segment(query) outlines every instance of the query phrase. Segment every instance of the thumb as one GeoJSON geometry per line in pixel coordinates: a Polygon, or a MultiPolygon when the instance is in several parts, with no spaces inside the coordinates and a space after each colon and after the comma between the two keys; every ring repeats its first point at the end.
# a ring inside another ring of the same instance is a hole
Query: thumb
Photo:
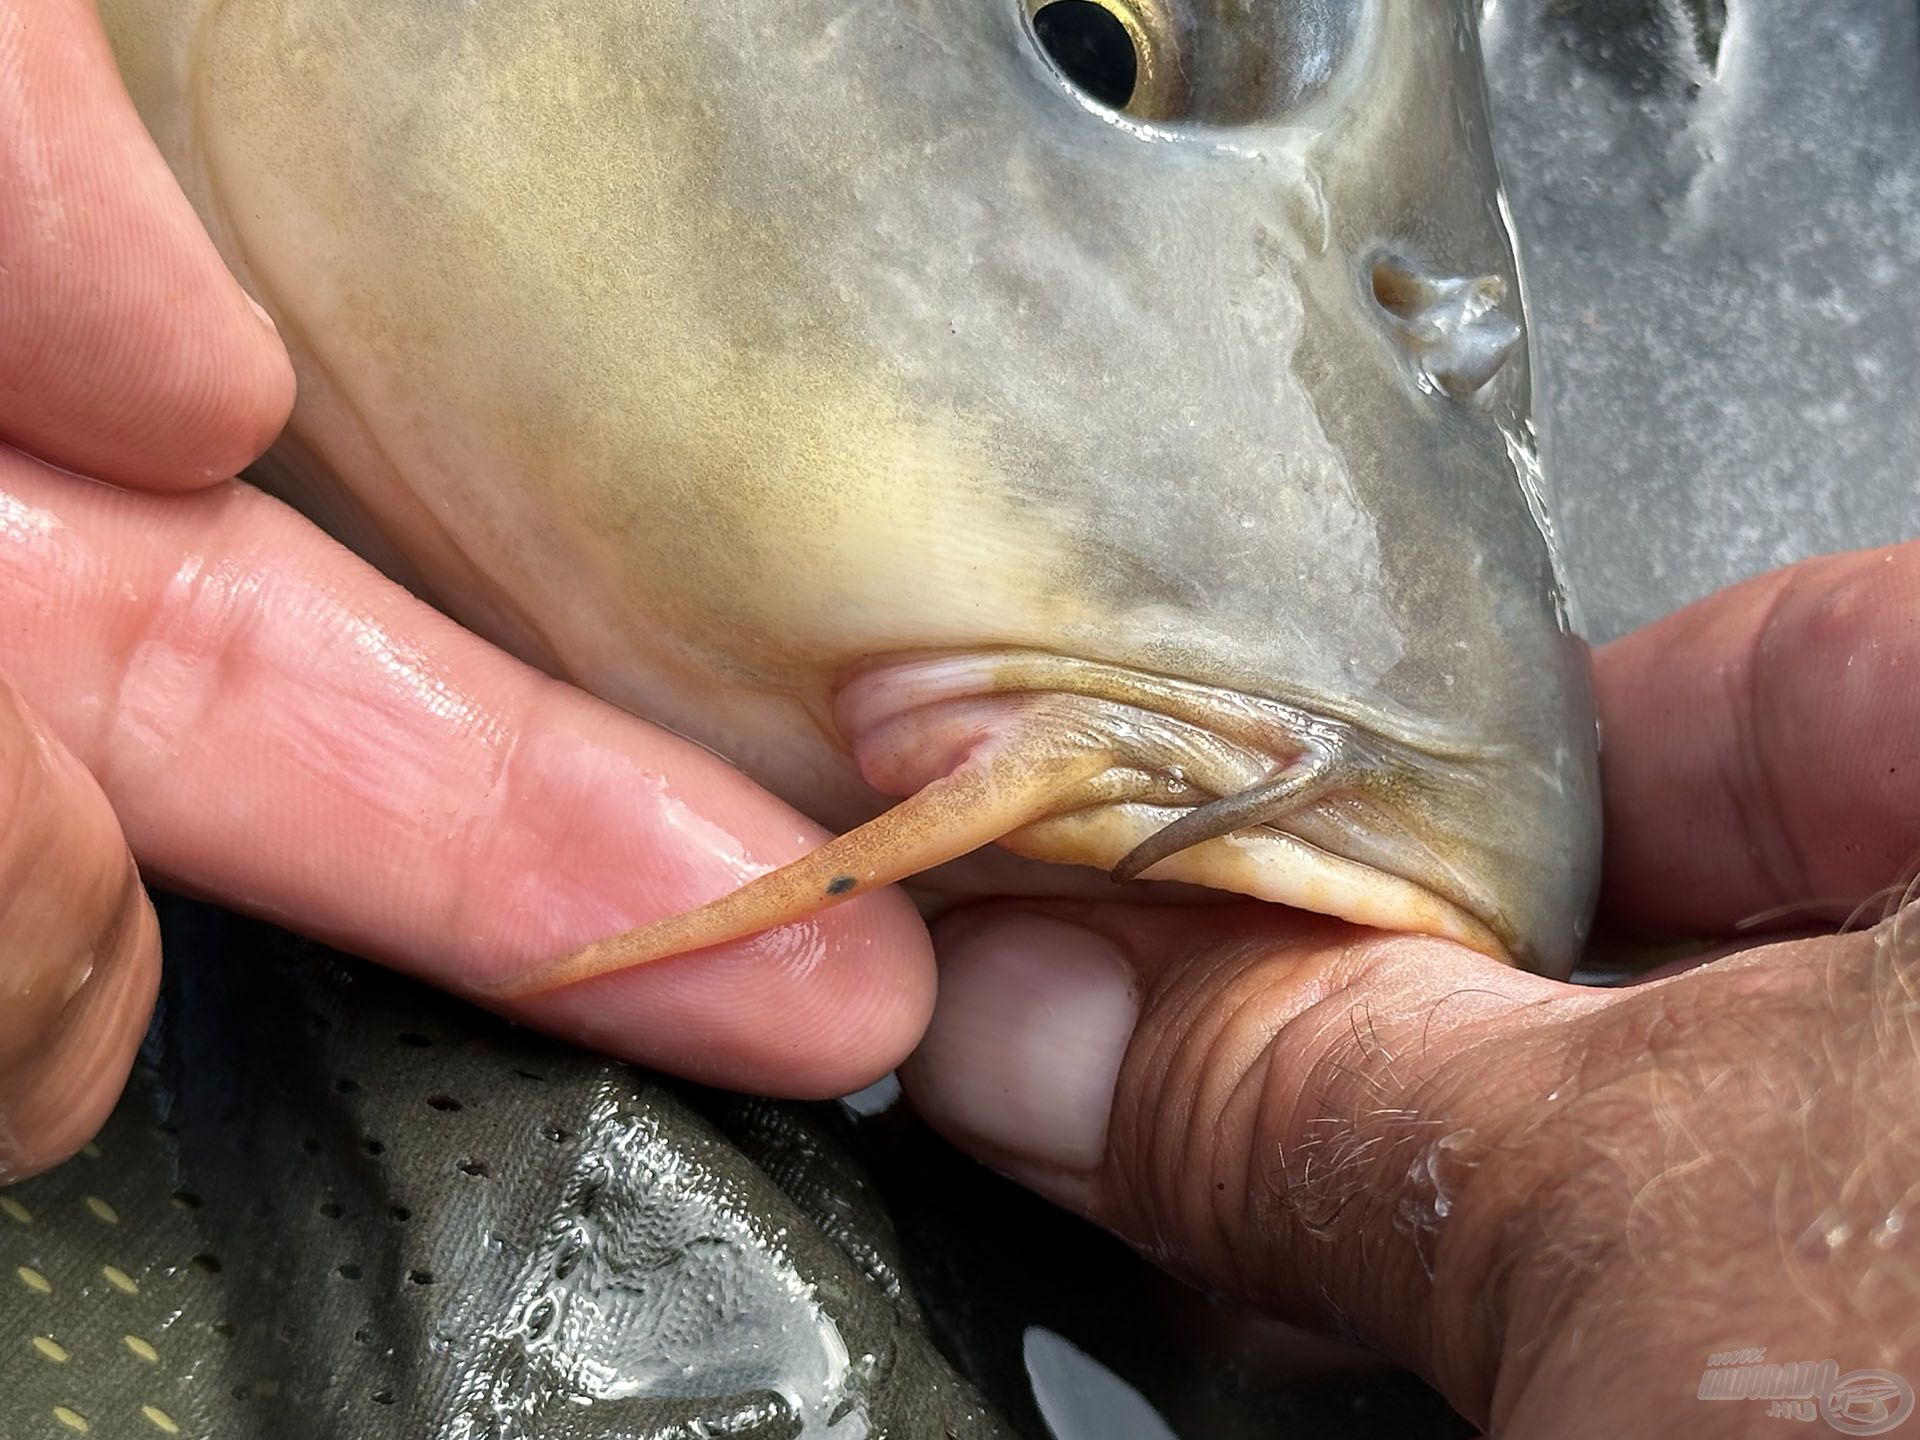
{"type": "Polygon", "coordinates": [[[950,918],[935,937],[943,959],[934,1021],[901,1078],[924,1115],[960,1145],[1202,1284],[1370,1343],[1429,1379],[1467,1419],[1506,1436],[1750,1435],[1753,1415],[1728,1406],[1694,1410],[1709,1356],[1745,1346],[1827,1354],[1911,1374],[1916,1269],[1905,1255],[1917,1153],[1911,1106],[1920,1078],[1913,995],[1920,992],[1910,911],[1871,931],[1779,942],[1622,990],[1581,989],[1510,970],[1444,941],[1384,935],[1257,905],[1198,910],[1112,906],[974,909],[950,918]]]}
{"type": "Polygon", "coordinates": [[[1480,1301],[1501,1225],[1465,1223],[1470,1208],[1512,1214],[1512,1186],[1512,1170],[1482,1186],[1482,1161],[1544,1096],[1565,1049],[1526,1038],[1603,1001],[1602,997],[1509,969],[1439,940],[1381,935],[1317,917],[1294,916],[1279,930],[1271,908],[993,907],[958,913],[936,932],[942,964],[936,1018],[901,1079],[919,1110],[949,1138],[1021,1182],[1113,1230],[1165,1266],[1293,1320],[1363,1338],[1430,1378],[1464,1414],[1487,1415],[1504,1321],[1480,1301]]]}

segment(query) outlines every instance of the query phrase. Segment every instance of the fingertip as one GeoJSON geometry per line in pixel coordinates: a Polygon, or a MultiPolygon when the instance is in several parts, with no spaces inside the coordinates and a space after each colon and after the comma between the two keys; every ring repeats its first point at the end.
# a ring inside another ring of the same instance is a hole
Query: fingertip
{"type": "Polygon", "coordinates": [[[111,922],[95,941],[95,962],[61,1013],[37,1039],[28,1061],[11,1066],[0,1077],[0,1184],[48,1169],[73,1155],[100,1132],[119,1100],[156,1003],[159,988],[161,948],[157,916],[129,858],[124,896],[111,922]]]}
{"type": "Polygon", "coordinates": [[[92,777],[4,684],[0,684],[0,798],[4,798],[8,824],[0,835],[0,1183],[46,1168],[67,1157],[97,1131],[118,1098],[152,1009],[158,985],[159,941],[157,922],[114,817],[92,777]]]}
{"type": "Polygon", "coordinates": [[[154,371],[171,362],[175,379],[173,391],[148,401],[162,414],[175,416],[179,433],[156,440],[139,437],[119,467],[125,483],[148,489],[190,489],[213,485],[238,475],[269,449],[287,424],[296,398],[296,379],[291,360],[271,317],[212,256],[219,273],[207,277],[208,291],[228,293],[210,311],[204,332],[198,323],[185,324],[177,334],[157,338],[163,354],[154,371]],[[170,466],[166,460],[175,453],[184,459],[170,466]]]}
{"type": "Polygon", "coordinates": [[[0,209],[0,309],[9,319],[0,360],[0,438],[64,468],[132,487],[168,490],[202,487],[237,474],[269,445],[291,411],[293,370],[275,329],[230,274],[140,123],[92,6],[76,0],[47,0],[0,40],[0,174],[8,179],[8,204],[0,209]]]}

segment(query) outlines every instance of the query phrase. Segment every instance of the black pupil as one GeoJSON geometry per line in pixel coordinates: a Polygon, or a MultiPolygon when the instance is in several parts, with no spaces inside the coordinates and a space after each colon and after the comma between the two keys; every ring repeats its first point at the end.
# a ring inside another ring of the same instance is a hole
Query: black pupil
{"type": "Polygon", "coordinates": [[[1115,108],[1123,108],[1131,97],[1137,80],[1137,58],[1130,35],[1115,15],[1094,0],[1053,0],[1034,13],[1033,24],[1041,44],[1067,77],[1093,99],[1115,108]]]}

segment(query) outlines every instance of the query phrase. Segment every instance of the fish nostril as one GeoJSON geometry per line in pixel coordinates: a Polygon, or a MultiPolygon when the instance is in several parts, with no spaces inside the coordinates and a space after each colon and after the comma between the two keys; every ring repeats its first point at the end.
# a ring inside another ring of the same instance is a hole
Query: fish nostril
{"type": "Polygon", "coordinates": [[[1095,101],[1116,109],[1124,109],[1133,97],[1139,73],[1139,58],[1132,35],[1117,14],[1095,0],[1050,0],[1032,14],[1032,25],[1042,48],[1069,81],[1095,101]]]}
{"type": "Polygon", "coordinates": [[[1370,267],[1371,296],[1388,319],[1396,339],[1415,362],[1422,381],[1456,401],[1467,401],[1486,387],[1519,348],[1524,334],[1518,321],[1506,312],[1507,283],[1497,274],[1468,277],[1431,274],[1396,256],[1381,256],[1370,267]]]}
{"type": "Polygon", "coordinates": [[[1423,292],[1422,279],[1403,263],[1393,258],[1385,257],[1375,260],[1371,268],[1371,286],[1374,299],[1385,311],[1398,318],[1407,319],[1418,307],[1423,292]]]}

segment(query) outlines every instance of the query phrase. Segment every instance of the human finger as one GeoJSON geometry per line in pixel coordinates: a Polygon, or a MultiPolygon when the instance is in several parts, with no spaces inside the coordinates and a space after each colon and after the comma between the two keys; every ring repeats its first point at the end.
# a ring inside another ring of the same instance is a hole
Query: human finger
{"type": "Polygon", "coordinates": [[[121,1090],[151,1012],[158,985],[158,929],[131,856],[109,806],[91,776],[0,679],[0,1184],[40,1171],[72,1154],[98,1130],[121,1090]]]}
{"type": "Polygon", "coordinates": [[[1920,542],[1808,561],[1732,587],[1598,650],[1594,673],[1602,718],[1606,850],[1601,913],[1612,926],[1643,934],[1719,936],[1752,919],[1797,926],[1842,920],[1880,894],[1896,892],[1920,859],[1920,589],[1920,542]]]}
{"type": "Polygon", "coordinates": [[[1917,1294],[1898,1250],[1917,1150],[1907,1117],[1916,1080],[1912,964],[1890,964],[1883,936],[1849,935],[1752,951],[1663,982],[1613,992],[1572,987],[1509,969],[1446,941],[1392,936],[1252,905],[1197,913],[1166,907],[997,905],[962,912],[938,927],[942,993],[927,1039],[901,1072],[908,1095],[935,1127],[987,1163],[1109,1228],[1173,1271],[1286,1317],[1367,1341],[1430,1379],[1466,1417],[1503,1436],[1739,1434],[1752,1417],[1692,1408],[1708,1355],[1752,1345],[1839,1355],[1842,1369],[1900,1362],[1917,1294]]]}
{"type": "Polygon", "coordinates": [[[229,274],[146,132],[123,87],[91,0],[0,0],[0,438],[61,466],[121,484],[172,490],[230,478],[263,451],[286,418],[292,400],[293,370],[276,333],[229,274]]]}
{"type": "MultiPolygon", "coordinates": [[[[150,497],[82,483],[10,454],[0,457],[0,664],[100,781],[147,873],[472,995],[591,940],[697,904],[812,848],[823,832],[714,756],[507,657],[393,585],[282,505],[240,484],[188,496],[150,497]]],[[[851,902],[808,923],[502,1007],[545,1030],[704,1081],[772,1093],[819,1096],[845,1092],[887,1070],[917,1039],[931,1006],[933,973],[926,932],[908,901],[892,891],[851,902]]]]}

